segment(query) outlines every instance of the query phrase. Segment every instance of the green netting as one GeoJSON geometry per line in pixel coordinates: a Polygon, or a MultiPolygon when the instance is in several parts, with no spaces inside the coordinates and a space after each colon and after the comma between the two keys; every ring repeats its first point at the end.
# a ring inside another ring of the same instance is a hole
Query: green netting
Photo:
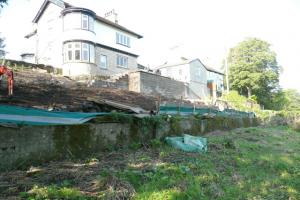
{"type": "Polygon", "coordinates": [[[217,116],[221,116],[226,117],[226,116],[239,117],[253,117],[255,114],[251,112],[245,112],[232,109],[226,109],[222,111],[216,110],[218,109],[208,108],[195,108],[191,106],[187,106],[167,105],[162,105],[164,106],[160,106],[160,114],[168,114],[172,115],[176,114],[183,115],[190,115],[194,114],[201,115],[209,114],[213,114],[217,116]]]}

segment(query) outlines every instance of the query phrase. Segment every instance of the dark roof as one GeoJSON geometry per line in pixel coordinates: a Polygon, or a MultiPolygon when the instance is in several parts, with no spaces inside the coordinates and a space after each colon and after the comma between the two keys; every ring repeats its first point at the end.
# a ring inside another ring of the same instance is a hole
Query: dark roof
{"type": "Polygon", "coordinates": [[[32,53],[23,53],[20,55],[21,57],[26,56],[34,56],[36,54],[32,53]]]}
{"type": "Polygon", "coordinates": [[[195,59],[190,62],[197,60],[205,67],[207,71],[210,71],[221,75],[225,75],[225,74],[214,69],[203,64],[200,59],[195,59]]]}
{"type": "Polygon", "coordinates": [[[78,39],[74,39],[76,40],[67,40],[62,43],[64,44],[70,42],[84,42],[88,43],[93,44],[99,47],[110,50],[123,54],[130,56],[136,57],[136,59],[139,55],[126,51],[115,48],[99,43],[95,43],[90,41],[78,39]]]}
{"type": "Polygon", "coordinates": [[[208,67],[204,65],[208,72],[209,71],[222,75],[226,75],[225,74],[210,67],[208,67]]]}
{"type": "Polygon", "coordinates": [[[138,55],[125,51],[111,47],[103,44],[97,43],[95,43],[95,45],[106,49],[121,53],[129,56],[138,57],[138,55]]]}
{"type": "Polygon", "coordinates": [[[146,66],[143,65],[138,63],[138,69],[146,69],[146,66]]]}
{"type": "MultiPolygon", "coordinates": [[[[49,0],[45,0],[40,8],[38,12],[34,18],[32,22],[35,23],[37,23],[45,10],[51,1],[49,0]]],[[[69,7],[71,7],[71,5],[65,2],[63,2],[64,6],[64,7],[61,8],[63,9],[69,7]]],[[[61,7],[60,5],[56,4],[57,5],[61,7]]]]}
{"type": "MultiPolygon", "coordinates": [[[[104,18],[97,15],[96,14],[95,19],[103,23],[118,29],[128,33],[135,36],[140,39],[141,38],[143,38],[143,36],[132,31],[126,28],[125,27],[118,24],[110,21],[104,18]]],[[[49,0],[45,0],[38,12],[33,20],[33,23],[37,23],[42,15],[44,11],[47,7],[51,1],[49,0]]],[[[75,7],[70,4],[63,1],[62,2],[64,3],[64,7],[66,8],[75,7]]],[[[62,8],[64,9],[63,6],[62,8]]]]}
{"type": "Polygon", "coordinates": [[[118,24],[111,22],[111,21],[97,15],[96,16],[96,20],[100,21],[106,24],[121,30],[130,34],[134,35],[140,39],[141,38],[143,38],[143,36],[136,33],[118,24]]]}
{"type": "Polygon", "coordinates": [[[223,75],[225,74],[214,69],[203,64],[200,59],[196,58],[198,59],[190,59],[192,60],[185,59],[180,62],[172,64],[170,64],[166,63],[160,66],[155,68],[156,69],[160,69],[164,68],[177,66],[192,63],[190,62],[198,61],[204,66],[206,70],[212,72],[222,75],[223,75]]]}
{"type": "Polygon", "coordinates": [[[26,39],[28,39],[33,36],[37,33],[37,30],[35,30],[25,36],[26,39]]]}

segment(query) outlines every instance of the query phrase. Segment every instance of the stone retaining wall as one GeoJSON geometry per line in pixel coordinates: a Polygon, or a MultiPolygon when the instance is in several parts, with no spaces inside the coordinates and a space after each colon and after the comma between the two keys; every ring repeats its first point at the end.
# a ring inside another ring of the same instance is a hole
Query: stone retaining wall
{"type": "Polygon", "coordinates": [[[23,126],[15,128],[0,127],[0,171],[24,167],[47,161],[69,158],[85,158],[85,156],[90,156],[95,152],[127,147],[132,143],[146,143],[153,139],[157,138],[161,139],[166,136],[175,135],[179,135],[185,133],[196,135],[201,135],[214,130],[226,130],[240,127],[257,126],[257,119],[253,118],[229,118],[217,117],[213,119],[198,119],[194,117],[184,118],[172,117],[172,118],[161,120],[158,124],[151,120],[141,122],[141,119],[134,118],[128,122],[111,122],[93,123],[80,125],[64,126],[23,126]]]}

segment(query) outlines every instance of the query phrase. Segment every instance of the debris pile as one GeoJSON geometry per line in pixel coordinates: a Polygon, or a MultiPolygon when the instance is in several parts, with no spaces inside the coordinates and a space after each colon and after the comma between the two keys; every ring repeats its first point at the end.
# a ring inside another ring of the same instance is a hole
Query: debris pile
{"type": "Polygon", "coordinates": [[[125,90],[109,88],[90,88],[86,85],[72,80],[67,77],[53,75],[48,73],[42,73],[37,71],[28,70],[24,71],[15,72],[14,96],[10,98],[6,96],[7,92],[5,87],[2,84],[0,91],[0,103],[5,104],[15,105],[45,109],[50,110],[75,111],[80,112],[106,112],[114,109],[119,110],[112,106],[102,103],[98,103],[94,100],[101,101],[110,101],[117,102],[129,106],[139,107],[148,111],[156,109],[156,98],[152,96],[146,96],[138,93],[125,90]]]}

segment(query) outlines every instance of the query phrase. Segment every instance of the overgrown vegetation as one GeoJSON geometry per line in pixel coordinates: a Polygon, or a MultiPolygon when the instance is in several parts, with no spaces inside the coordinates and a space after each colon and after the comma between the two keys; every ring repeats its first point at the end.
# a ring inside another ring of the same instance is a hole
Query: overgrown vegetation
{"type": "Polygon", "coordinates": [[[253,99],[249,99],[244,96],[241,95],[236,91],[233,90],[229,92],[229,94],[224,93],[221,99],[226,101],[233,107],[237,110],[242,111],[248,111],[257,112],[261,110],[259,104],[253,99]]]}
{"type": "Polygon", "coordinates": [[[237,91],[230,91],[230,93],[222,95],[222,100],[227,101],[231,107],[233,107],[238,110],[245,111],[250,111],[255,112],[257,116],[263,124],[280,125],[288,125],[296,130],[297,130],[298,122],[300,119],[300,95],[297,91],[293,90],[287,90],[282,92],[280,99],[274,100],[280,105],[277,110],[262,110],[255,100],[248,99],[244,96],[240,95],[237,91]]]}
{"type": "Polygon", "coordinates": [[[209,145],[208,152],[200,154],[196,153],[187,153],[173,149],[163,144],[158,140],[151,141],[151,147],[128,151],[119,151],[98,155],[88,162],[78,163],[63,162],[59,163],[51,163],[40,168],[39,172],[29,174],[25,172],[12,172],[1,174],[2,180],[9,187],[1,187],[1,194],[6,198],[16,195],[25,199],[143,199],[277,199],[288,199],[295,200],[300,198],[300,157],[299,153],[300,133],[283,126],[268,128],[250,128],[238,129],[231,132],[217,132],[207,136],[209,145]]]}

